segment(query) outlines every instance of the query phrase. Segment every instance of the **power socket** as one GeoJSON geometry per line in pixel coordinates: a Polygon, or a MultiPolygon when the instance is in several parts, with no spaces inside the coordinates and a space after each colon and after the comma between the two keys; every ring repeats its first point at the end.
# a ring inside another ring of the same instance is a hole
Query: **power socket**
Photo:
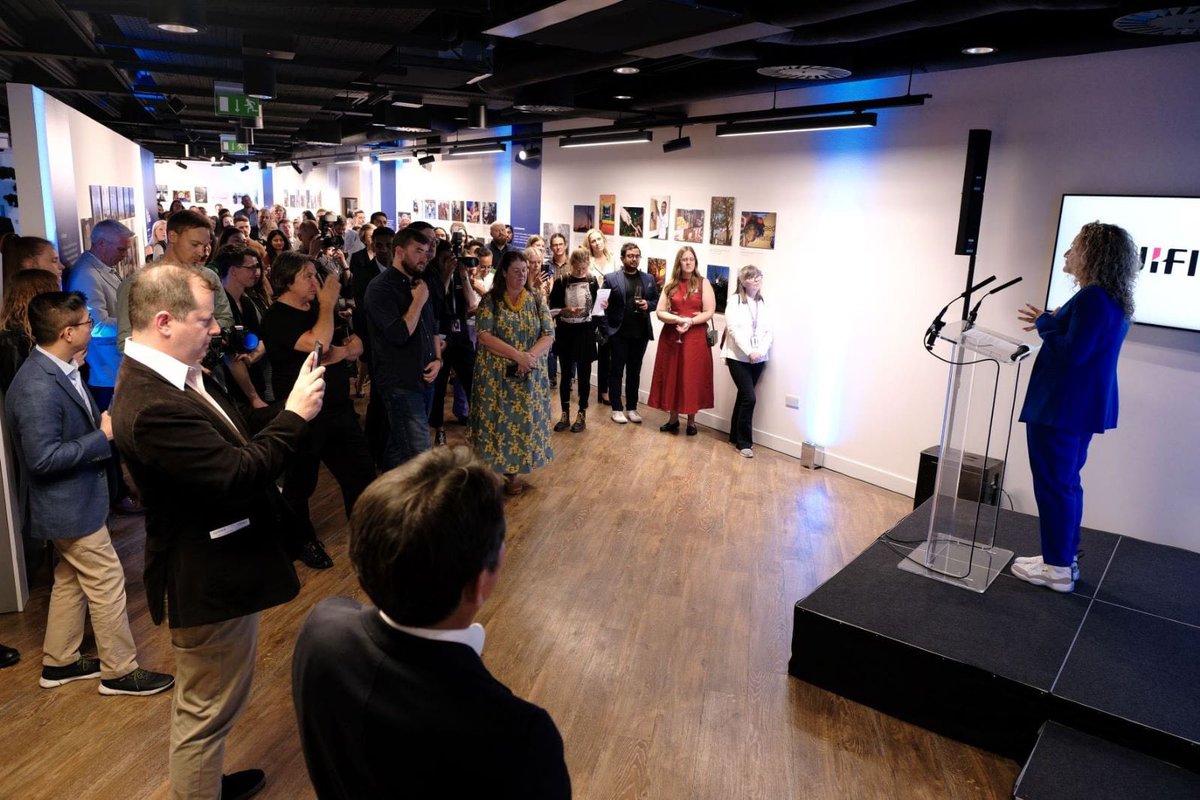
{"type": "Polygon", "coordinates": [[[790,395],[785,395],[785,405],[787,408],[798,409],[800,405],[800,399],[799,395],[790,395]]]}

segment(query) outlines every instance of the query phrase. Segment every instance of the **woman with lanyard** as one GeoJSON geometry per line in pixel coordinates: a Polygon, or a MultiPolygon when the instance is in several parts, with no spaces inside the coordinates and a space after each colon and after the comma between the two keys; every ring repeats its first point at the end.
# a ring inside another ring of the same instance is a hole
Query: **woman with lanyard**
{"type": "Polygon", "coordinates": [[[737,391],[731,418],[729,440],[743,457],[753,458],[752,425],[756,399],[755,387],[765,367],[773,337],[772,323],[760,292],[762,277],[761,271],[753,265],[746,265],[739,271],[736,294],[726,308],[726,330],[723,338],[722,353],[737,391]]]}

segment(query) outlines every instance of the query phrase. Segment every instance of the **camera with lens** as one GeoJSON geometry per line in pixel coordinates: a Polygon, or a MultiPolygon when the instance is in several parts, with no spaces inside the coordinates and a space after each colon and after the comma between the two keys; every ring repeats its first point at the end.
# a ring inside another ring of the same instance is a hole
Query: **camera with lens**
{"type": "Polygon", "coordinates": [[[222,361],[225,356],[235,356],[251,353],[258,347],[260,340],[258,336],[241,325],[232,325],[221,330],[220,334],[211,338],[208,352],[202,362],[202,366],[213,369],[222,361]]]}
{"type": "Polygon", "coordinates": [[[479,261],[477,257],[463,255],[466,236],[462,230],[455,230],[451,235],[450,241],[452,254],[455,256],[459,265],[466,269],[472,269],[478,267],[479,261]]]}

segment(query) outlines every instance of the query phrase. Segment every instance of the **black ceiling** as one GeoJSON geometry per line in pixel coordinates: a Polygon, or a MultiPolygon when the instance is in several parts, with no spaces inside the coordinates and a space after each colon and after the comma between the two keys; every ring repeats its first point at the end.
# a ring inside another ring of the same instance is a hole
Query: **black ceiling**
{"type": "MultiPolygon", "coordinates": [[[[1132,20],[1133,33],[1115,27],[1116,19],[1147,10],[1147,4],[1101,0],[789,0],[570,0],[552,5],[526,0],[350,0],[253,4],[244,0],[200,2],[206,23],[198,34],[167,33],[149,24],[148,10],[179,4],[178,0],[5,0],[0,23],[0,79],[34,84],[164,157],[179,157],[188,141],[194,155],[215,151],[219,134],[235,132],[235,124],[214,114],[213,81],[242,83],[245,68],[263,71],[275,65],[277,96],[264,104],[264,127],[256,132],[250,158],[277,160],[315,151],[307,142],[327,140],[331,121],[340,124],[341,152],[413,141],[413,136],[371,124],[431,129],[444,136],[467,126],[469,104],[486,104],[490,126],[586,117],[663,124],[682,120],[689,102],[811,84],[762,76],[757,69],[775,66],[821,66],[850,71],[849,81],[1038,58],[1196,41],[1200,7],[1178,7],[1132,20]],[[997,48],[992,55],[969,56],[961,50],[978,44],[997,48]],[[422,109],[394,108],[393,99],[423,101],[422,109]],[[617,66],[638,67],[637,75],[617,75],[617,66]],[[557,105],[555,112],[517,110],[557,105]]],[[[0,128],[7,129],[7,108],[0,108],[0,128]]]]}

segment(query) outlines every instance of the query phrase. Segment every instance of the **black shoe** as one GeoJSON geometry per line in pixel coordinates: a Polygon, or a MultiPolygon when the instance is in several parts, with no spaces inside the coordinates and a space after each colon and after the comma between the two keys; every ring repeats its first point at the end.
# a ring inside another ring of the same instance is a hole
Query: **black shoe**
{"type": "Polygon", "coordinates": [[[126,496],[111,505],[111,511],[116,514],[125,515],[137,515],[145,513],[145,509],[138,500],[130,496],[126,496]]]}
{"type": "Polygon", "coordinates": [[[75,664],[59,667],[43,666],[42,674],[38,684],[43,688],[54,688],[77,680],[98,678],[100,674],[100,663],[98,659],[82,656],[75,664]]]}
{"type": "Polygon", "coordinates": [[[257,794],[265,785],[265,773],[258,769],[250,769],[222,776],[221,783],[221,794],[222,800],[244,800],[257,794]]]}
{"type": "Polygon", "coordinates": [[[693,424],[688,424],[686,427],[686,436],[693,436],[697,435],[698,431],[697,427],[693,424]]]}
{"type": "Polygon", "coordinates": [[[564,432],[570,425],[569,410],[564,410],[559,421],[553,426],[553,432],[564,432]]]}
{"type": "Polygon", "coordinates": [[[558,384],[557,379],[551,379],[550,384],[550,388],[554,389],[558,387],[558,384]]]}
{"type": "Polygon", "coordinates": [[[154,672],[139,668],[118,679],[102,679],[98,692],[103,695],[137,695],[141,696],[157,694],[173,686],[174,682],[173,676],[166,674],[154,672]]]}
{"type": "Polygon", "coordinates": [[[660,426],[659,430],[662,432],[672,433],[673,434],[678,433],[680,429],[680,424],[678,420],[674,422],[668,422],[660,426]]]}
{"type": "Polygon", "coordinates": [[[586,410],[580,409],[578,413],[576,420],[570,427],[570,431],[573,433],[579,433],[586,429],[586,410]]]}
{"type": "Polygon", "coordinates": [[[20,659],[20,654],[18,650],[0,644],[0,669],[6,668],[14,665],[18,663],[20,659]]]}
{"type": "Polygon", "coordinates": [[[446,435],[444,430],[438,430],[435,434],[435,446],[446,446],[446,435]]]}
{"type": "Polygon", "coordinates": [[[611,405],[607,397],[603,394],[598,393],[597,398],[598,403],[602,405],[611,405]]]}
{"type": "Polygon", "coordinates": [[[312,569],[327,569],[333,567],[333,562],[321,542],[314,538],[302,545],[296,558],[312,569]]]}

